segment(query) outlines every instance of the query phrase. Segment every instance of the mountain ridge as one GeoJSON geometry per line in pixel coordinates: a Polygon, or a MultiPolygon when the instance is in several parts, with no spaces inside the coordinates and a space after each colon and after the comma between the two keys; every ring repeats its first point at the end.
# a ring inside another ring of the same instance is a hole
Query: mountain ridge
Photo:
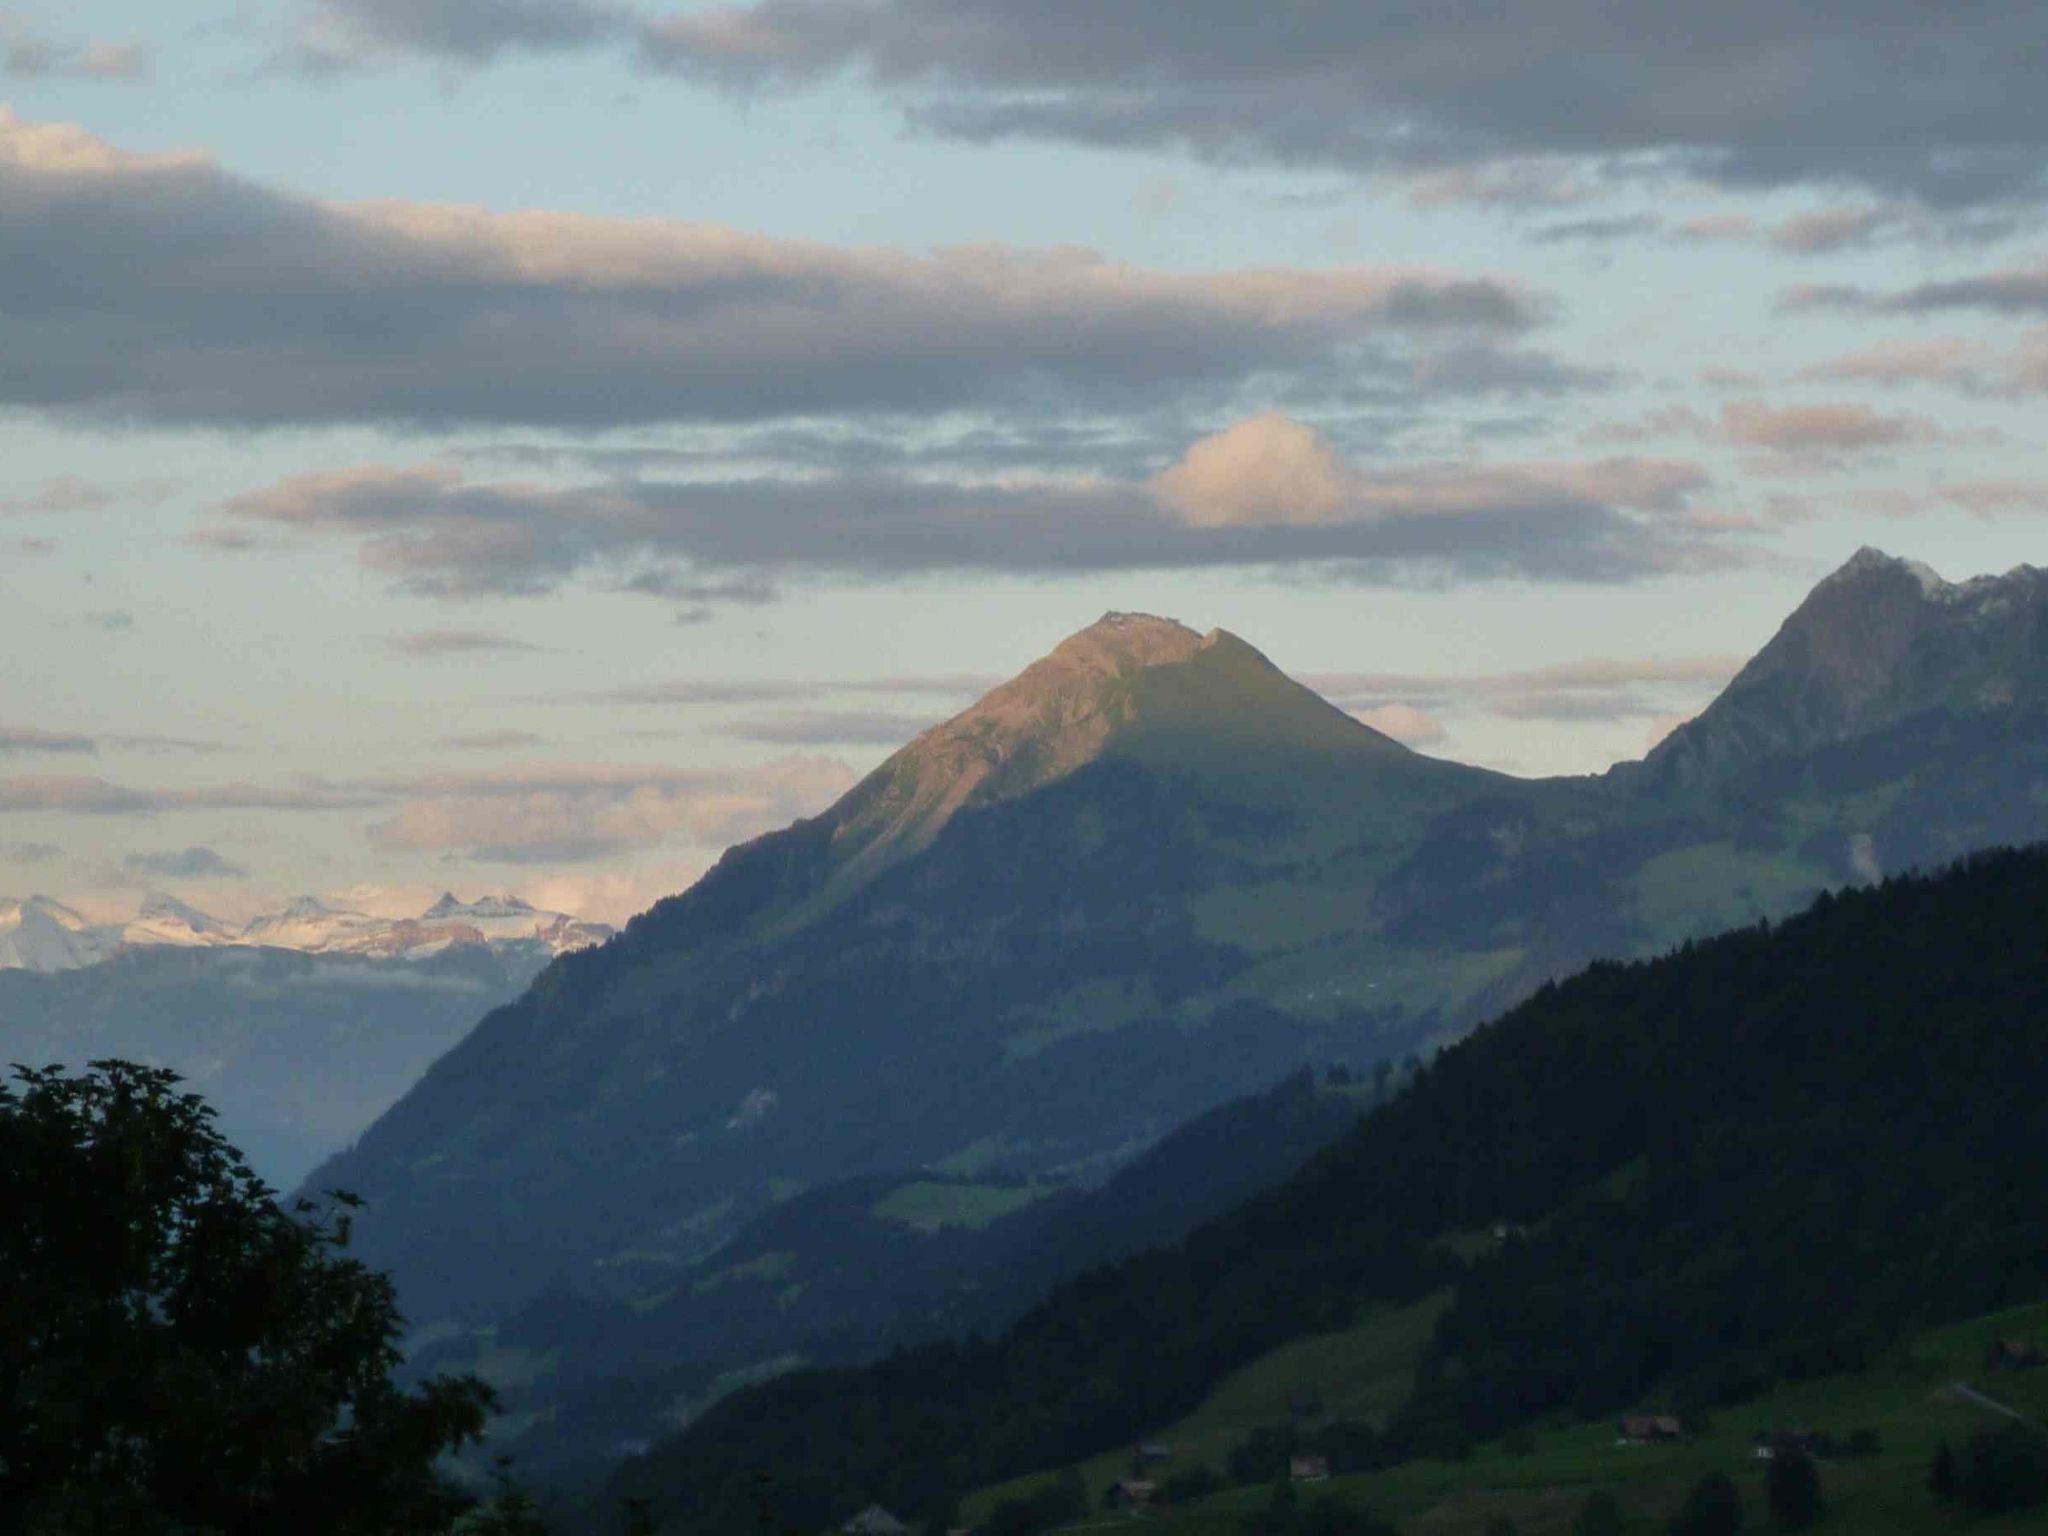
{"type": "Polygon", "coordinates": [[[385,918],[334,906],[314,896],[300,896],[276,912],[261,914],[237,928],[164,891],[147,892],[135,919],[99,926],[47,896],[0,900],[0,970],[63,971],[96,964],[128,950],[158,947],[207,948],[274,948],[309,954],[358,954],[417,961],[461,945],[528,948],[552,957],[606,942],[616,930],[562,913],[542,911],[514,897],[487,897],[464,904],[448,893],[418,918],[385,918]]]}
{"type": "MultiPolygon", "coordinates": [[[[2015,598],[1988,651],[1932,644],[1952,683],[1825,700],[1776,757],[1766,736],[1696,782],[1668,785],[1643,775],[1527,781],[1410,752],[1315,697],[1234,635],[1120,615],[1080,633],[1060,665],[922,735],[825,813],[731,849],[697,884],[634,918],[614,944],[558,960],[523,998],[489,1016],[317,1180],[369,1198],[359,1235],[370,1261],[393,1266],[418,1318],[480,1324],[550,1284],[647,1307],[791,1189],[855,1178],[1000,1167],[1007,1178],[1090,1184],[1192,1115],[1306,1063],[1373,1061],[1448,1039],[1597,957],[1640,955],[1794,910],[1820,891],[1992,843],[2048,837],[2048,717],[2016,686],[2009,707],[1949,709],[2031,655],[2031,583],[1961,589],[2015,598]]],[[[1803,606],[1818,625],[1845,591],[1918,612],[1931,588],[1918,572],[1873,552],[1803,606]]],[[[1814,694],[1837,685],[1813,646],[1786,645],[1764,670],[1814,694]]]]}

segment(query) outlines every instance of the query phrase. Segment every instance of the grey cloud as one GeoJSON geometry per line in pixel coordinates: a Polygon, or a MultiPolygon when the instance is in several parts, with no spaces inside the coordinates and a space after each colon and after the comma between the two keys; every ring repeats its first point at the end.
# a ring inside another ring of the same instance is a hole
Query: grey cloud
{"type": "Polygon", "coordinates": [[[69,754],[90,754],[97,751],[97,743],[92,737],[74,734],[49,732],[31,728],[0,726],[0,753],[69,754]]]}
{"type": "Polygon", "coordinates": [[[27,864],[36,864],[48,862],[62,856],[62,849],[56,845],[44,842],[0,841],[0,861],[27,864]]]}
{"type": "Polygon", "coordinates": [[[0,496],[0,515],[34,515],[101,510],[126,502],[148,505],[159,504],[176,490],[174,483],[156,479],[137,481],[122,485],[109,485],[84,479],[75,475],[61,475],[47,479],[31,491],[10,496],[0,496]]]}
{"type": "Polygon", "coordinates": [[[1737,558],[1726,542],[1704,542],[1673,519],[1707,483],[1698,465],[1612,458],[1580,464],[1406,466],[1348,480],[1336,494],[1350,503],[1329,520],[1196,526],[1165,514],[1144,485],[1087,481],[974,485],[879,475],[660,484],[641,482],[567,489],[470,482],[449,469],[380,466],[294,477],[236,499],[226,510],[236,518],[355,542],[362,562],[406,589],[431,595],[532,594],[589,571],[621,580],[719,581],[747,575],[888,578],[945,573],[1049,575],[1118,570],[1308,566],[1364,582],[1388,584],[1499,578],[1620,581],[1737,558]]]}
{"type": "Polygon", "coordinates": [[[38,30],[27,17],[16,11],[0,10],[0,73],[19,79],[73,79],[117,83],[135,83],[148,79],[153,69],[154,53],[145,43],[102,40],[79,43],[57,39],[38,30]]]}
{"type": "Polygon", "coordinates": [[[1302,681],[1341,706],[1355,710],[1397,704],[1526,720],[1608,721],[1661,715],[1669,710],[1673,692],[1691,698],[1720,689],[1739,669],[1745,658],[1729,654],[1654,658],[1599,658],[1523,670],[1459,674],[1349,673],[1305,674],[1302,681]]]}
{"type": "Polygon", "coordinates": [[[790,679],[681,679],[668,682],[556,696],[535,702],[610,703],[683,707],[806,702],[846,694],[929,696],[966,700],[989,690],[1004,680],[1000,676],[980,674],[931,674],[812,680],[790,679]]]}
{"type": "Polygon", "coordinates": [[[852,785],[854,774],[845,765],[825,756],[792,756],[751,769],[720,773],[619,769],[558,770],[424,780],[408,787],[409,795],[368,832],[371,844],[393,852],[453,852],[478,861],[514,864],[581,862],[676,841],[719,846],[818,811],[852,785]]]}
{"type": "Polygon", "coordinates": [[[1092,405],[1131,409],[1173,400],[1225,406],[1252,381],[1399,367],[1410,349],[1519,337],[1543,319],[1545,304],[1507,280],[1401,267],[1178,273],[1140,269],[1086,251],[970,246],[925,253],[780,240],[709,225],[413,204],[331,205],[296,198],[225,173],[203,157],[130,155],[70,126],[30,124],[0,113],[0,403],[105,419],[173,424],[506,423],[571,427],[1005,409],[1034,414],[1092,405]]]}
{"type": "Polygon", "coordinates": [[[23,775],[0,778],[0,813],[47,812],[118,816],[144,816],[183,810],[316,811],[366,808],[381,803],[383,797],[357,789],[319,785],[284,789],[266,788],[243,783],[175,790],[146,789],[118,784],[92,775],[23,775]]]}
{"type": "Polygon", "coordinates": [[[938,721],[938,715],[883,711],[816,709],[734,722],[726,728],[727,734],[739,739],[777,745],[798,746],[846,745],[850,746],[901,745],[938,721]]]}
{"type": "Polygon", "coordinates": [[[534,652],[542,648],[510,637],[490,632],[467,629],[431,629],[394,637],[387,641],[388,648],[400,654],[418,658],[430,658],[477,653],[534,652]]]}
{"type": "Polygon", "coordinates": [[[630,14],[623,6],[580,0],[314,0],[287,55],[287,61],[315,73],[364,66],[383,56],[417,55],[475,64],[506,53],[559,51],[588,44],[622,28],[630,14]]]}
{"type": "Polygon", "coordinates": [[[1653,234],[1662,229],[1662,220],[1653,215],[1623,215],[1559,221],[1537,227],[1530,232],[1530,238],[1539,244],[1556,244],[1576,242],[1605,243],[1653,234]]]}
{"type": "Polygon", "coordinates": [[[177,851],[135,853],[124,856],[120,864],[125,873],[152,879],[245,879],[250,875],[247,869],[228,860],[211,848],[196,845],[177,851]]]}
{"type": "Polygon", "coordinates": [[[1733,0],[1705,12],[1654,0],[1554,0],[1508,12],[1496,5],[1295,7],[1279,23],[1240,0],[1129,0],[1111,7],[1080,0],[763,0],[748,6],[681,12],[645,30],[640,46],[649,66],[756,89],[853,74],[898,97],[923,128],[975,140],[1027,135],[1096,145],[1186,149],[1220,160],[1392,170],[1592,160],[1621,175],[1647,161],[1732,185],[1852,185],[1953,205],[2040,194],[2048,133],[2037,107],[2044,20],[2030,0],[1935,8],[1916,0],[1816,0],[1799,8],[1796,26],[1773,0],[1733,0]]]}
{"type": "Polygon", "coordinates": [[[456,734],[440,738],[438,744],[447,748],[468,751],[504,751],[542,745],[545,739],[536,733],[515,729],[494,730],[456,734]]]}

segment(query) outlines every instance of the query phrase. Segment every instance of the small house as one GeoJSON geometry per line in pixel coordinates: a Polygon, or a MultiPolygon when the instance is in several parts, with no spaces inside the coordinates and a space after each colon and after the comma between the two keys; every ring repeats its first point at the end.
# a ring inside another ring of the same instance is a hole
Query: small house
{"type": "Polygon", "coordinates": [[[1637,1445],[1676,1442],[1684,1437],[1683,1421],[1672,1415],[1627,1415],[1620,1420],[1617,1427],[1619,1441],[1624,1444],[1637,1445]]]}
{"type": "Polygon", "coordinates": [[[888,1511],[875,1504],[856,1515],[840,1528],[844,1536],[909,1536],[910,1528],[888,1511]]]}
{"type": "Polygon", "coordinates": [[[1310,1484],[1327,1482],[1330,1476],[1329,1459],[1324,1456],[1307,1455],[1290,1457],[1290,1477],[1293,1482],[1310,1484]]]}
{"type": "Polygon", "coordinates": [[[1757,1433],[1753,1438],[1753,1453],[1756,1459],[1769,1461],[1788,1454],[1816,1458],[1826,1455],[1833,1444],[1826,1434],[1807,1429],[1769,1429],[1757,1433]]]}

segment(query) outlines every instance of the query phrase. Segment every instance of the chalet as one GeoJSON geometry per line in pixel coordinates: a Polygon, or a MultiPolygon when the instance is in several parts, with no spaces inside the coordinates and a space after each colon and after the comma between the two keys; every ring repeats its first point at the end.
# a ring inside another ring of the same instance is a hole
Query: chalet
{"type": "Polygon", "coordinates": [[[1987,1348],[1983,1366],[1987,1371],[2036,1368],[2048,1363],[2048,1350],[2030,1341],[2016,1338],[2002,1338],[1993,1341],[1987,1348]]]}
{"type": "Polygon", "coordinates": [[[1671,1415],[1627,1415],[1618,1422],[1617,1430],[1619,1443],[1630,1445],[1638,1445],[1675,1442],[1684,1438],[1683,1420],[1671,1415]]]}
{"type": "Polygon", "coordinates": [[[1151,1508],[1158,1496],[1158,1484],[1152,1480],[1126,1479],[1113,1485],[1109,1492],[1108,1503],[1114,1508],[1136,1511],[1151,1508]]]}
{"type": "Polygon", "coordinates": [[[1832,1447],[1832,1441],[1826,1434],[1806,1429],[1771,1429],[1758,1432],[1753,1438],[1753,1455],[1760,1460],[1773,1460],[1782,1455],[1798,1455],[1814,1458],[1825,1456],[1832,1447]]]}
{"type": "Polygon", "coordinates": [[[1328,1458],[1323,1456],[1295,1456],[1290,1458],[1290,1479],[1297,1483],[1320,1483],[1329,1481],[1330,1471],[1328,1458]]]}
{"type": "Polygon", "coordinates": [[[909,1536],[910,1528],[881,1506],[874,1505],[854,1516],[840,1528],[844,1536],[909,1536]]]}

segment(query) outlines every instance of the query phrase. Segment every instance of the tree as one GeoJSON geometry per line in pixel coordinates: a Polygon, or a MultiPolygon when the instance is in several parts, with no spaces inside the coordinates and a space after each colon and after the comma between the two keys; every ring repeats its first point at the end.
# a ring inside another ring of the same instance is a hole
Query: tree
{"type": "Polygon", "coordinates": [[[1576,1516],[1571,1528],[1572,1536],[1621,1536],[1623,1521],[1620,1507],[1612,1494],[1600,1489],[1589,1495],[1576,1516]]]}
{"type": "Polygon", "coordinates": [[[214,1126],[213,1112],[168,1070],[98,1060],[81,1075],[18,1067],[0,1087],[0,1273],[8,1276],[8,1303],[0,1309],[0,1499],[18,1530],[79,1536],[170,1530],[264,1536],[377,1531],[395,1536],[442,1530],[470,1503],[435,1470],[442,1453],[479,1439],[493,1397],[475,1378],[435,1377],[409,1393],[392,1384],[401,1325],[389,1279],[342,1255],[354,1202],[344,1195],[327,1214],[304,1202],[288,1213],[214,1126]]]}
{"type": "Polygon", "coordinates": [[[1949,1501],[1958,1497],[1960,1490],[1960,1475],[1956,1458],[1949,1443],[1943,1440],[1936,1453],[1929,1473],[1929,1488],[1938,1500],[1949,1501]]]}
{"type": "Polygon", "coordinates": [[[1679,1512],[1670,1523],[1671,1536],[1732,1536],[1742,1528],[1742,1509],[1739,1493],[1731,1479],[1722,1474],[1705,1475],[1693,1486],[1679,1512]]]}
{"type": "Polygon", "coordinates": [[[1801,1530],[1816,1524],[1824,1510],[1818,1469],[1808,1456],[1784,1449],[1768,1463],[1765,1482],[1767,1503],[1774,1521],[1785,1530],[1801,1530]]]}
{"type": "Polygon", "coordinates": [[[2032,1507],[2048,1501],[2048,1443],[2038,1433],[2017,1423],[2000,1429],[1985,1431],[1973,1436],[1965,1450],[1960,1470],[1959,1487],[1964,1504],[1978,1513],[1994,1514],[2032,1507]]]}

